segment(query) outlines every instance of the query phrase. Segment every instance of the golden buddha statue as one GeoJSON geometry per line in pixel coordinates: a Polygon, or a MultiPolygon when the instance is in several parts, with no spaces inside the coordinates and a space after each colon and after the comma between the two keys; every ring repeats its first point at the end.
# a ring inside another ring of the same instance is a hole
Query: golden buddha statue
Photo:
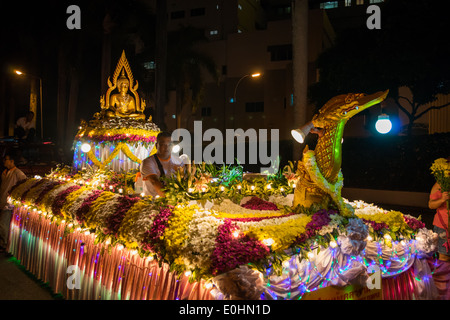
{"type": "Polygon", "coordinates": [[[145,119],[145,116],[143,112],[145,108],[145,102],[142,98],[141,101],[137,92],[138,84],[136,80],[136,85],[133,88],[133,76],[124,52],[123,52],[113,76],[113,83],[108,77],[108,84],[109,88],[106,93],[106,98],[102,95],[100,102],[103,117],[108,118],[112,118],[116,117],[125,118],[145,119]],[[118,93],[111,94],[114,89],[117,89],[118,93]],[[131,94],[128,93],[130,90],[131,94]]]}
{"type": "Polygon", "coordinates": [[[109,102],[110,109],[107,113],[112,115],[113,112],[115,116],[121,117],[136,116],[136,106],[135,99],[128,93],[129,85],[129,80],[125,76],[124,71],[122,71],[121,77],[118,79],[117,86],[119,93],[114,94],[110,96],[110,104],[109,102]],[[115,112],[111,111],[115,109],[115,112]]]}

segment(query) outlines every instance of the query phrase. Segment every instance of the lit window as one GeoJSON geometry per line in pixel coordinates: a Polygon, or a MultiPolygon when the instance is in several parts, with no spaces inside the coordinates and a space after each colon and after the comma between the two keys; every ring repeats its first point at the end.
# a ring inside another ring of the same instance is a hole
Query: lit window
{"type": "Polygon", "coordinates": [[[356,0],[356,4],[359,5],[363,5],[364,4],[364,0],[356,0]]]}
{"type": "Polygon", "coordinates": [[[329,1],[327,2],[321,3],[320,6],[321,9],[327,9],[338,8],[338,1],[329,1]]]}
{"type": "Polygon", "coordinates": [[[380,3],[385,1],[383,0],[370,0],[370,1],[371,4],[376,3],[380,3]]]}
{"type": "Polygon", "coordinates": [[[239,3],[238,6],[239,10],[242,10],[242,7],[239,3]]]}
{"type": "Polygon", "coordinates": [[[345,4],[346,8],[347,6],[351,6],[351,0],[345,0],[345,4]]]}
{"type": "Polygon", "coordinates": [[[155,61],[151,61],[147,62],[144,62],[143,67],[144,65],[144,68],[148,70],[152,70],[156,68],[156,66],[155,61]]]}
{"type": "Polygon", "coordinates": [[[211,30],[210,33],[210,35],[217,35],[218,34],[218,30],[211,30]]]}

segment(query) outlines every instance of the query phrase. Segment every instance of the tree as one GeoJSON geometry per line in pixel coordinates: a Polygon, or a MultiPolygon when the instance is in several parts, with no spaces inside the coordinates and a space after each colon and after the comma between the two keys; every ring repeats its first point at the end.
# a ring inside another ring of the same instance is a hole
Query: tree
{"type": "Polygon", "coordinates": [[[381,30],[370,30],[363,26],[347,30],[337,35],[336,45],[321,55],[318,60],[318,66],[320,70],[320,81],[309,88],[309,97],[319,108],[330,98],[336,95],[351,92],[372,92],[390,89],[390,96],[398,107],[409,119],[407,133],[411,134],[412,128],[415,121],[431,110],[444,108],[450,104],[436,105],[437,94],[450,94],[450,65],[447,60],[450,55],[450,43],[446,41],[450,27],[450,23],[443,8],[445,0],[389,0],[382,8],[381,30]],[[401,87],[408,87],[411,92],[411,98],[400,96],[397,90],[401,87]]]}
{"type": "Polygon", "coordinates": [[[206,70],[217,82],[219,78],[219,72],[215,62],[212,58],[207,55],[195,50],[195,46],[207,41],[203,30],[188,26],[169,33],[168,37],[167,78],[168,84],[166,89],[175,89],[176,93],[176,112],[177,128],[181,128],[181,112],[184,104],[190,104],[192,113],[194,115],[203,97],[204,81],[203,70],[206,70]]]}

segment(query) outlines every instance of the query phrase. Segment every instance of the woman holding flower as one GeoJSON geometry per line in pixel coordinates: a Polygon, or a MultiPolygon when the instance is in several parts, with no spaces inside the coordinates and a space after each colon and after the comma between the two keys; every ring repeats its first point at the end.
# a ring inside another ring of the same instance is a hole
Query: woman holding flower
{"type": "Polygon", "coordinates": [[[450,261],[450,251],[449,230],[449,223],[448,225],[449,217],[448,213],[449,207],[448,207],[450,196],[449,198],[450,168],[450,156],[446,159],[440,158],[433,163],[431,170],[437,181],[432,188],[430,194],[428,205],[429,209],[436,209],[436,213],[433,220],[434,232],[438,233],[439,237],[438,249],[439,255],[439,259],[445,261],[450,261]]]}
{"type": "Polygon", "coordinates": [[[428,203],[429,209],[436,209],[436,213],[434,217],[433,223],[434,227],[434,231],[440,235],[440,240],[444,239],[441,235],[445,235],[445,241],[440,241],[439,245],[439,249],[440,259],[443,260],[450,261],[450,248],[448,242],[447,232],[448,226],[447,201],[449,201],[449,191],[442,191],[439,183],[435,183],[430,193],[430,198],[428,203]]]}
{"type": "Polygon", "coordinates": [[[436,209],[436,212],[433,223],[434,227],[434,232],[438,234],[438,245],[439,261],[435,266],[433,277],[434,282],[438,290],[440,299],[445,300],[450,300],[450,263],[449,216],[450,202],[449,198],[450,184],[450,156],[446,159],[442,158],[435,160],[431,168],[432,173],[437,181],[432,188],[428,205],[430,209],[436,209]]]}

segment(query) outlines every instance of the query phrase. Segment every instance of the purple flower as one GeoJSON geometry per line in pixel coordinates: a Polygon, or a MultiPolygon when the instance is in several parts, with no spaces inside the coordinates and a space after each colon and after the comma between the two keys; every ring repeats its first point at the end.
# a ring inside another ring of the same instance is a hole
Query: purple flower
{"type": "Polygon", "coordinates": [[[383,229],[387,229],[389,228],[387,224],[383,222],[379,223],[377,222],[364,219],[361,219],[365,222],[364,223],[368,224],[372,227],[375,232],[380,231],[383,229]]]}
{"type": "Polygon", "coordinates": [[[412,217],[404,216],[404,219],[407,224],[411,229],[416,230],[423,228],[425,228],[425,223],[424,223],[421,221],[412,217]]]}

